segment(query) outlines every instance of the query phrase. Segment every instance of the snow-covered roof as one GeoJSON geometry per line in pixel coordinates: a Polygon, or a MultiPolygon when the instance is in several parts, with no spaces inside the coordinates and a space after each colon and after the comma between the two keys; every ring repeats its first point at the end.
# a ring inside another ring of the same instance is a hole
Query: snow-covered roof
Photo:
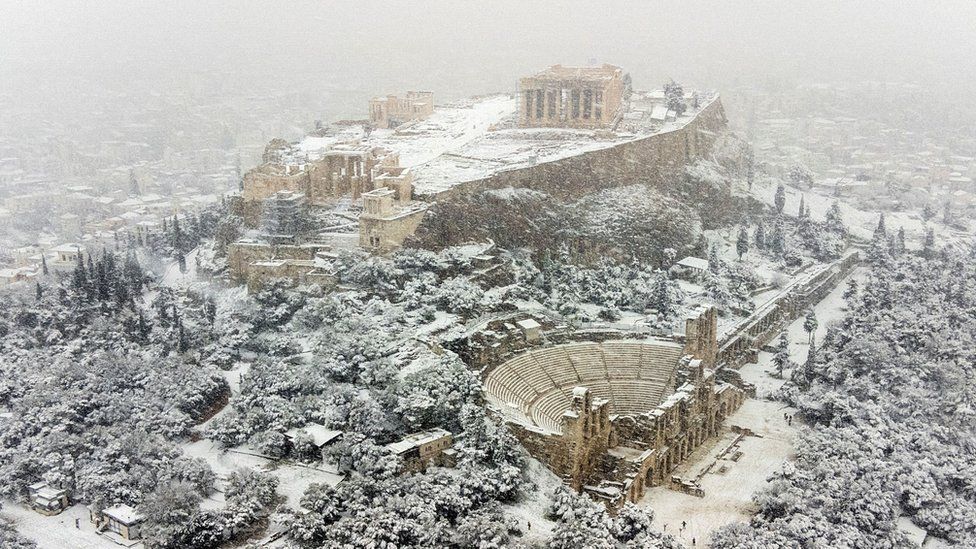
{"type": "Polygon", "coordinates": [[[524,330],[530,330],[539,328],[541,325],[534,319],[529,318],[522,320],[516,322],[516,325],[520,328],[524,330]]]}
{"type": "Polygon", "coordinates": [[[53,248],[53,251],[59,253],[78,253],[81,249],[81,245],[74,243],[65,243],[53,248]]]}
{"type": "Polygon", "coordinates": [[[313,444],[320,447],[325,445],[342,435],[342,431],[331,430],[320,424],[312,423],[302,427],[290,429],[284,433],[289,438],[293,438],[300,433],[304,433],[311,437],[313,444]]]}
{"type": "Polygon", "coordinates": [[[52,500],[58,499],[66,494],[66,490],[54,488],[49,486],[45,486],[36,490],[36,496],[41,499],[52,500]]]}
{"type": "Polygon", "coordinates": [[[138,511],[132,507],[124,504],[120,504],[105,509],[101,512],[105,515],[113,519],[126,525],[130,525],[135,524],[144,520],[144,516],[138,513],[138,511]]]}
{"type": "Polygon", "coordinates": [[[409,435],[401,440],[387,445],[387,448],[395,454],[399,455],[413,449],[429,443],[444,437],[450,436],[450,432],[440,428],[409,435]]]}
{"type": "Polygon", "coordinates": [[[707,260],[701,258],[690,256],[688,256],[677,262],[677,265],[684,267],[690,268],[703,271],[708,269],[709,264],[707,260]]]}

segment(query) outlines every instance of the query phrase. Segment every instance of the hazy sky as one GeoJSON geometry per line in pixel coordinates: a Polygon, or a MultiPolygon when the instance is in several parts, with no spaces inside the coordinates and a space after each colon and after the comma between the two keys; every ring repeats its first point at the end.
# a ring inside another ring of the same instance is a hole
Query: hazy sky
{"type": "Polygon", "coordinates": [[[656,2],[489,0],[411,1],[158,1],[0,0],[0,89],[69,92],[77,75],[123,89],[140,81],[163,91],[169,86],[225,84],[263,89],[334,88],[370,95],[410,88],[430,88],[442,97],[514,89],[517,77],[552,63],[579,64],[594,60],[619,64],[632,73],[636,87],[655,87],[669,78],[695,85],[719,88],[748,80],[794,82],[865,79],[937,81],[958,91],[976,89],[976,1],[893,2],[781,1],[656,2]]]}

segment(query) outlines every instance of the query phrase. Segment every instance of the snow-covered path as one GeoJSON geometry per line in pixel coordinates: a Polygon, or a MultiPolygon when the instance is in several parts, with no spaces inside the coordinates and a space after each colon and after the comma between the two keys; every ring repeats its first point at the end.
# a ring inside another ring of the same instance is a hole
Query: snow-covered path
{"type": "MultiPolygon", "coordinates": [[[[838,203],[843,221],[853,235],[865,239],[870,239],[877,224],[880,211],[859,209],[841,198],[830,196],[808,189],[798,189],[786,184],[786,200],[784,212],[790,215],[796,215],[801,196],[813,219],[822,220],[834,201],[838,203]]],[[[926,228],[933,228],[937,242],[942,245],[951,245],[957,247],[966,247],[972,243],[972,235],[967,235],[951,228],[940,222],[938,216],[926,223],[918,211],[885,212],[886,226],[889,232],[904,228],[909,249],[920,248],[925,235],[926,228]]],[[[771,180],[756,181],[752,191],[747,192],[754,198],[771,206],[773,205],[776,186],[771,180]]]]}
{"type": "MultiPolygon", "coordinates": [[[[828,326],[843,319],[846,305],[842,296],[851,277],[859,280],[865,276],[866,272],[863,267],[856,269],[842,281],[821,301],[812,307],[819,323],[815,333],[817,342],[823,342],[828,326]]],[[[742,366],[739,371],[745,381],[755,384],[757,388],[757,398],[767,398],[784,384],[790,373],[784,372],[784,379],[773,377],[772,353],[760,351],[757,364],[747,364],[742,366]]],[[[808,333],[803,328],[805,317],[801,316],[788,326],[787,332],[791,361],[802,365],[806,360],[809,349],[808,333]]],[[[771,344],[775,345],[778,339],[774,339],[771,344]]]]}
{"type": "Polygon", "coordinates": [[[196,260],[198,248],[193,249],[185,255],[186,273],[181,272],[179,268],[178,262],[174,261],[168,265],[161,280],[161,284],[165,286],[174,288],[188,285],[192,281],[196,280],[196,260]]]}

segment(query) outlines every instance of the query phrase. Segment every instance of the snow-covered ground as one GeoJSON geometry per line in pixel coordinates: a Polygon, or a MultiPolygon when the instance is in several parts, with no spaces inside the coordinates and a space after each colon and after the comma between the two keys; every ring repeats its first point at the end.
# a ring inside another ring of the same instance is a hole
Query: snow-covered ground
{"type": "Polygon", "coordinates": [[[178,263],[174,261],[168,264],[161,280],[162,285],[173,288],[184,287],[196,280],[196,257],[199,250],[195,248],[185,255],[186,272],[181,272],[178,263]]]}
{"type": "MultiPolygon", "coordinates": [[[[0,516],[11,519],[19,533],[37,543],[38,549],[119,549],[124,540],[96,533],[95,526],[90,522],[88,509],[83,505],[75,505],[58,515],[49,517],[40,514],[20,504],[8,500],[3,502],[3,508],[0,512],[0,516]]],[[[142,548],[142,543],[126,542],[125,547],[142,548]]]]}
{"type": "MultiPolygon", "coordinates": [[[[727,468],[723,473],[720,466],[714,468],[699,481],[706,495],[701,498],[672,490],[663,485],[649,489],[639,505],[650,507],[655,512],[654,526],[677,537],[691,548],[693,539],[697,547],[705,546],[712,531],[728,523],[748,520],[755,510],[751,495],[765,483],[769,476],[781,468],[783,463],[791,457],[797,426],[789,426],[783,414],[790,410],[775,402],[760,400],[749,400],[725,423],[750,428],[762,437],[745,437],[738,445],[743,454],[737,462],[726,459],[718,461],[727,468]],[[681,531],[682,521],[687,522],[687,527],[681,531]]],[[[699,449],[675,471],[680,476],[697,467],[704,461],[711,462],[719,449],[731,441],[723,436],[712,440],[699,449]]]]}
{"type": "Polygon", "coordinates": [[[502,505],[506,515],[515,518],[524,534],[523,541],[527,543],[537,542],[543,544],[550,536],[555,523],[544,518],[546,512],[551,503],[551,496],[562,484],[561,480],[536,459],[530,457],[526,470],[527,477],[536,485],[534,489],[529,491],[531,495],[524,500],[514,504],[502,505]]]}
{"type": "MultiPolygon", "coordinates": [[[[854,278],[859,280],[865,276],[865,271],[859,268],[846,278],[821,301],[813,307],[818,323],[815,340],[822,343],[828,326],[841,320],[846,309],[843,295],[849,279],[854,278]]],[[[773,377],[772,353],[760,351],[757,364],[747,364],[741,367],[739,371],[745,381],[755,384],[757,388],[757,398],[767,398],[782,386],[785,380],[773,377]]],[[[787,330],[791,360],[798,364],[804,364],[809,350],[808,334],[803,328],[805,318],[802,316],[789,325],[787,330]]]]}
{"type": "MultiPolygon", "coordinates": [[[[800,190],[787,185],[784,212],[790,215],[796,215],[801,197],[815,220],[823,220],[827,211],[833,203],[837,201],[845,224],[850,232],[857,237],[870,239],[879,220],[879,212],[872,210],[863,210],[855,207],[841,199],[810,190],[800,190]]],[[[917,211],[900,211],[898,212],[885,212],[886,224],[889,233],[904,227],[909,248],[919,248],[924,238],[926,229],[930,227],[934,230],[938,243],[958,245],[970,242],[971,235],[962,235],[934,219],[926,223],[917,211]]],[[[758,200],[769,205],[773,205],[776,188],[776,181],[768,179],[756,181],[750,194],[758,200]]]]}
{"type": "MultiPolygon", "coordinates": [[[[278,491],[285,496],[287,505],[296,509],[307,486],[312,483],[322,483],[334,486],[344,478],[323,464],[307,465],[276,460],[262,456],[256,452],[245,447],[226,449],[207,439],[183,443],[182,449],[187,456],[203,458],[219,477],[224,477],[234,471],[244,468],[253,468],[270,472],[279,478],[278,491]]],[[[231,400],[239,394],[241,376],[245,375],[250,366],[248,362],[238,362],[231,370],[220,372],[230,386],[231,400]]],[[[232,409],[229,404],[197,428],[204,429],[208,423],[232,409]]]]}

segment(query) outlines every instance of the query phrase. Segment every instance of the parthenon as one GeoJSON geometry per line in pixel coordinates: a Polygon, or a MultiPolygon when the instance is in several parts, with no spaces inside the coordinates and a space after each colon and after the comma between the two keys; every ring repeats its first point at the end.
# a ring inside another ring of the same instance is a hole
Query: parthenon
{"type": "Polygon", "coordinates": [[[534,75],[520,79],[520,92],[519,125],[525,127],[545,127],[604,128],[612,127],[619,117],[626,87],[622,68],[608,64],[597,67],[565,67],[561,65],[554,65],[534,75]]]}

